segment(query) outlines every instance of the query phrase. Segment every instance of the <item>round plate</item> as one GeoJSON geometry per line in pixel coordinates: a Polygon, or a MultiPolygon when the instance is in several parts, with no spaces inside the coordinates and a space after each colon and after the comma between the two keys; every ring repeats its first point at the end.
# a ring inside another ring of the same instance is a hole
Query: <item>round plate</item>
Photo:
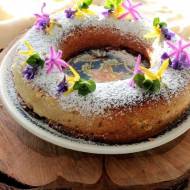
{"type": "Polygon", "coordinates": [[[187,131],[190,127],[190,116],[184,122],[177,126],[154,138],[149,141],[145,141],[137,143],[121,145],[111,145],[89,141],[84,140],[71,137],[60,133],[50,128],[43,120],[37,119],[33,116],[24,110],[20,104],[14,87],[13,80],[11,72],[11,64],[12,64],[18,42],[9,50],[9,51],[2,61],[0,71],[0,90],[2,101],[4,105],[15,120],[22,126],[27,130],[33,134],[44,140],[54,144],[65,148],[83,152],[93,153],[100,154],[125,154],[138,152],[148,150],[162,145],[169,142],[178,137],[187,131]]]}

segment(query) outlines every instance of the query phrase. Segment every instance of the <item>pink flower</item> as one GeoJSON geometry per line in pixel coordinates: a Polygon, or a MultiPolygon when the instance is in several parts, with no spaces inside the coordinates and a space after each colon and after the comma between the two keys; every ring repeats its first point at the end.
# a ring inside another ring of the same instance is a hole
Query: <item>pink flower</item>
{"type": "MultiPolygon", "coordinates": [[[[189,59],[189,55],[185,49],[189,47],[190,47],[190,43],[184,44],[183,45],[183,41],[181,39],[176,43],[178,44],[175,44],[169,41],[167,41],[167,43],[172,50],[173,48],[173,51],[168,54],[170,58],[171,57],[175,56],[176,59],[178,59],[181,53],[184,53],[189,59]]],[[[189,60],[190,62],[190,59],[189,60]]]]}
{"type": "Polygon", "coordinates": [[[43,11],[46,5],[46,3],[43,3],[41,10],[41,15],[39,14],[34,14],[36,17],[36,21],[35,23],[36,29],[40,30],[44,30],[45,28],[49,26],[50,22],[50,18],[49,14],[44,13],[44,11],[43,11]]]}
{"type": "Polygon", "coordinates": [[[141,17],[142,19],[142,17],[138,11],[137,12],[137,7],[141,6],[142,4],[143,3],[138,3],[133,5],[131,1],[132,0],[127,0],[123,3],[122,4],[123,8],[127,11],[126,12],[122,14],[122,15],[117,18],[119,19],[123,19],[130,14],[133,18],[135,20],[139,20],[141,17]]]}
{"type": "Polygon", "coordinates": [[[183,41],[181,39],[175,44],[170,41],[167,41],[168,46],[173,50],[169,53],[168,52],[168,57],[170,58],[171,62],[171,67],[175,69],[189,68],[190,66],[190,57],[189,52],[186,51],[187,48],[190,47],[190,43],[184,44],[183,45],[183,41]],[[173,59],[171,59],[172,58],[173,56],[173,59]]]}
{"type": "Polygon", "coordinates": [[[68,67],[69,67],[68,63],[67,63],[63,60],[62,59],[62,51],[60,50],[59,49],[57,53],[53,47],[50,47],[50,52],[49,56],[45,61],[46,66],[47,64],[47,73],[49,74],[52,70],[54,67],[55,65],[59,70],[61,72],[68,67]]]}
{"type": "Polygon", "coordinates": [[[134,80],[133,79],[136,74],[141,73],[142,73],[141,68],[140,70],[141,60],[141,55],[139,54],[136,60],[135,67],[134,68],[133,75],[129,82],[129,85],[132,87],[134,87],[134,80]]]}

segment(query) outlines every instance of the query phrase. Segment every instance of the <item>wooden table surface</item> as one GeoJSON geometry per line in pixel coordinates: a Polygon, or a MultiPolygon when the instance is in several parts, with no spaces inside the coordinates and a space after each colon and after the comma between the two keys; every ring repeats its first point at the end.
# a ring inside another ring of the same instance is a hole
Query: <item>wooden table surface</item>
{"type": "MultiPolygon", "coordinates": [[[[190,173],[190,131],[183,136],[168,144],[156,149],[140,153],[127,155],[118,155],[114,156],[89,154],[77,152],[61,148],[46,142],[36,137],[25,130],[14,121],[7,112],[0,102],[0,185],[0,189],[51,189],[84,190],[165,190],[182,190],[188,186],[190,173]]],[[[11,45],[0,54],[0,60],[5,55],[11,45]]]]}

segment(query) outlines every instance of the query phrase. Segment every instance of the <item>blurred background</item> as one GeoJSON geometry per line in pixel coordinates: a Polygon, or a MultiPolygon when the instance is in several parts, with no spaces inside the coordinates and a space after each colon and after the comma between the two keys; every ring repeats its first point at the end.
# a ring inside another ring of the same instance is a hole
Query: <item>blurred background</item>
{"type": "MultiPolygon", "coordinates": [[[[43,2],[47,3],[46,11],[52,13],[58,11],[66,6],[70,6],[76,0],[0,0],[0,49],[4,48],[17,36],[22,33],[33,24],[34,20],[33,13],[38,13],[43,2]]],[[[140,11],[149,18],[160,16],[161,20],[167,21],[170,27],[178,33],[188,39],[190,35],[190,9],[188,5],[189,1],[187,0],[137,0],[144,3],[144,5],[140,11]]],[[[101,4],[103,0],[94,0],[95,3],[101,4]]]]}

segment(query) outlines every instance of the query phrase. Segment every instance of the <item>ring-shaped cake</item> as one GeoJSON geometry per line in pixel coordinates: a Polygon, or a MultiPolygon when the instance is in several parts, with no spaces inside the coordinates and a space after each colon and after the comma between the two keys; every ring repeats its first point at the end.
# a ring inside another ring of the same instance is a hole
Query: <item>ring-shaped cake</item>
{"type": "MultiPolygon", "coordinates": [[[[42,24],[40,29],[35,26],[30,29],[20,42],[12,67],[12,71],[16,90],[25,105],[38,115],[47,119],[51,122],[51,126],[60,131],[76,137],[108,143],[124,143],[140,141],[154,136],[167,129],[169,125],[181,116],[189,106],[190,102],[190,73],[188,68],[188,53],[185,49],[188,45],[179,52],[178,59],[185,56],[181,65],[176,67],[171,65],[177,60],[171,57],[176,55],[174,53],[171,55],[165,53],[173,50],[174,45],[178,42],[179,38],[177,35],[168,40],[163,37],[158,40],[152,39],[151,34],[147,35],[152,29],[152,25],[144,19],[120,19],[113,15],[117,13],[112,9],[108,9],[106,15],[101,13],[105,11],[105,8],[97,6],[90,6],[75,10],[69,9],[64,12],[60,12],[50,18],[47,14],[42,13],[48,23],[42,24]],[[96,88],[94,82],[82,80],[76,70],[66,62],[71,58],[84,50],[111,47],[114,49],[126,49],[134,52],[139,55],[150,63],[147,68],[142,66],[136,65],[136,69],[130,79],[96,83],[96,88]],[[74,76],[69,76],[64,71],[65,68],[69,68],[74,76]],[[51,28],[51,31],[45,31],[44,27],[51,28]],[[90,93],[83,93],[86,89],[90,93]],[[34,65],[39,62],[38,68],[34,65]],[[54,61],[59,58],[61,60],[54,61]],[[186,63],[186,67],[182,65],[186,63]]],[[[165,25],[156,18],[153,24],[153,28],[157,33],[162,32],[165,25]]]]}

